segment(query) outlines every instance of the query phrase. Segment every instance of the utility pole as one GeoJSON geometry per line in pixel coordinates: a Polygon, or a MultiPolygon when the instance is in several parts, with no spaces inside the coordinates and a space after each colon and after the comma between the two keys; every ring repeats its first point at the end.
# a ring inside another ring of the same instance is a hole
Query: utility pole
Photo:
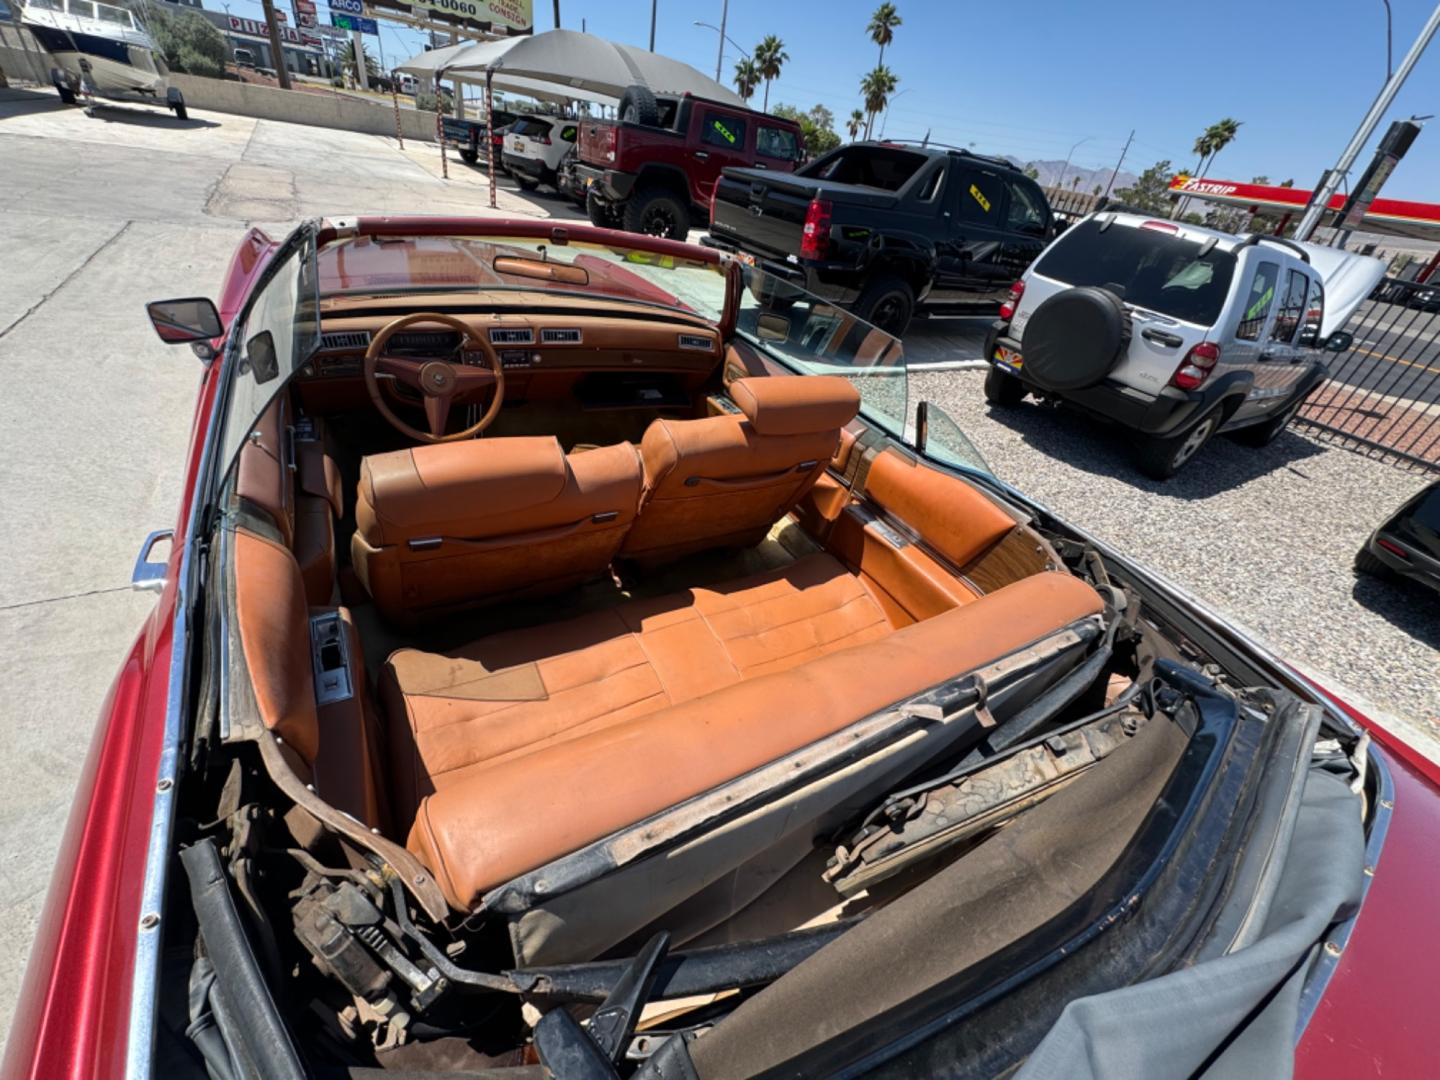
{"type": "Polygon", "coordinates": [[[655,50],[655,42],[657,11],[657,6],[658,0],[652,0],[652,5],[651,20],[649,42],[649,51],[653,53],[655,50]]]}
{"type": "Polygon", "coordinates": [[[1295,239],[1302,241],[1310,239],[1334,195],[1366,143],[1440,25],[1440,5],[1437,5],[1421,32],[1395,72],[1387,81],[1367,113],[1335,166],[1324,174],[1295,232],[1295,239]]]}
{"type": "Polygon", "coordinates": [[[725,41],[725,31],[728,15],[728,0],[722,0],[722,15],[720,23],[715,80],[718,84],[722,82],[721,74],[725,41]]]}
{"type": "MultiPolygon", "coordinates": [[[[357,83],[360,88],[369,90],[368,66],[365,62],[365,54],[362,31],[357,30],[351,30],[351,47],[353,51],[357,83]]],[[[437,81],[436,86],[436,93],[439,94],[439,85],[437,81]]]]}
{"type": "Polygon", "coordinates": [[[560,0],[554,0],[553,5],[555,30],[561,28],[560,4],[560,0]]]}
{"type": "MultiPolygon", "coordinates": [[[[1124,161],[1127,154],[1135,133],[1133,128],[1122,151],[1118,162],[1106,187],[1104,194],[1101,198],[1108,198],[1115,179],[1124,161]]],[[[1062,177],[1062,184],[1065,179],[1062,177]]]]}
{"type": "Polygon", "coordinates": [[[286,66],[281,37],[272,0],[262,0],[262,3],[273,60],[279,85],[283,89],[292,89],[288,70],[286,66]]]}

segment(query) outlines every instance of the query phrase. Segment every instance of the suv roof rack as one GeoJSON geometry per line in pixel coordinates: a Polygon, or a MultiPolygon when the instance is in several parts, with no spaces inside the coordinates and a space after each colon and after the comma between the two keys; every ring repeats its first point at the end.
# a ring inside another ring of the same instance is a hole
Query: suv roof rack
{"type": "Polygon", "coordinates": [[[893,138],[885,138],[874,142],[911,145],[924,149],[941,149],[982,162],[1001,167],[1011,171],[1020,171],[1015,163],[1005,158],[977,153],[965,147],[928,140],[893,138]]]}
{"type": "Polygon", "coordinates": [[[1291,249],[1304,263],[1309,264],[1311,260],[1309,254],[1300,244],[1285,238],[1262,234],[1252,234],[1235,247],[1236,252],[1243,248],[1264,243],[1272,243],[1291,249]]]}

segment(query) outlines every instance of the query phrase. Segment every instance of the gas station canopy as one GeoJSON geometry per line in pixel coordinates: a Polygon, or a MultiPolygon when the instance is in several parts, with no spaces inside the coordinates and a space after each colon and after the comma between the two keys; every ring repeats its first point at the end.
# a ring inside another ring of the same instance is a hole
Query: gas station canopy
{"type": "MultiPolygon", "coordinates": [[[[1177,176],[1170,183],[1170,191],[1191,198],[1249,209],[1258,216],[1279,222],[1302,215],[1312,196],[1312,191],[1291,187],[1177,176]]],[[[1376,197],[1366,211],[1360,228],[1371,233],[1434,241],[1440,240],[1440,205],[1376,197]]],[[[1321,223],[1328,226],[1337,226],[1346,198],[1343,194],[1335,194],[1321,223]]]]}

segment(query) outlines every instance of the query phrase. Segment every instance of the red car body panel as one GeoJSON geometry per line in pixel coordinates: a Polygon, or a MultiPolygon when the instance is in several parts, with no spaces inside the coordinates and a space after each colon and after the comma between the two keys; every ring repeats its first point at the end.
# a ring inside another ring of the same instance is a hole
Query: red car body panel
{"type": "Polygon", "coordinates": [[[1347,1080],[1364,1077],[1422,1077],[1440,1075],[1440,1054],[1435,1041],[1435,1006],[1440,997],[1440,801],[1440,767],[1387,730],[1343,703],[1341,707],[1385,747],[1393,788],[1393,812],[1367,894],[1338,964],[1297,1048],[1295,1076],[1304,1080],[1347,1080]]]}
{"type": "MultiPolygon", "coordinates": [[[[29,961],[0,1073],[5,1078],[98,1080],[124,1076],[141,898],[167,712],[172,639],[182,553],[178,543],[171,549],[166,585],[101,708],[29,961]]],[[[1440,956],[1440,767],[1366,717],[1338,703],[1386,749],[1395,795],[1388,835],[1353,934],[1296,1052],[1296,1075],[1306,1080],[1336,1080],[1367,1075],[1418,1076],[1434,1074],[1433,1007],[1440,956]]],[[[593,227],[461,218],[363,218],[359,230],[374,235],[499,235],[545,237],[563,230],[579,241],[614,242],[613,234],[593,227]]],[[[228,270],[218,307],[228,328],[279,244],[254,228],[242,240],[228,270]]],[[[185,536],[222,366],[214,362],[202,377],[175,536],[185,536]]],[[[708,262],[720,261],[714,251],[626,233],[626,246],[708,262]]]]}

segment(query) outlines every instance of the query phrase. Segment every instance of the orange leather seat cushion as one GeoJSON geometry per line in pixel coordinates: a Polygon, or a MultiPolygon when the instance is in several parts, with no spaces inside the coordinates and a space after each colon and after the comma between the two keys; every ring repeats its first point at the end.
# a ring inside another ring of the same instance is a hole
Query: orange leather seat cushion
{"type": "MultiPolygon", "coordinates": [[[[1039,574],[903,630],[893,631],[874,597],[827,556],[814,556],[757,582],[709,597],[700,589],[680,598],[636,604],[566,624],[561,638],[551,626],[479,642],[453,657],[422,660],[413,671],[403,649],[386,666],[393,736],[410,740],[410,789],[397,802],[417,808],[407,844],[431,869],[453,905],[470,910],[488,889],[813,742],[944,679],[981,667],[1102,609],[1091,587],[1063,573],[1039,574]],[[502,677],[511,681],[477,702],[452,691],[502,677]],[[416,676],[434,677],[447,659],[453,666],[453,686],[439,695],[416,676]],[[568,644],[581,646],[563,656],[523,656],[568,644]]],[[[406,749],[396,746],[397,767],[406,749]]]]}
{"type": "Polygon", "coordinates": [[[690,700],[750,677],[790,668],[831,651],[886,635],[893,629],[872,594],[830,556],[813,555],[779,570],[722,585],[656,599],[638,600],[563,622],[495,634],[443,656],[405,648],[392,654],[382,671],[381,690],[392,727],[392,776],[397,812],[405,822],[426,795],[461,782],[471,773],[543,747],[690,700]]]}

